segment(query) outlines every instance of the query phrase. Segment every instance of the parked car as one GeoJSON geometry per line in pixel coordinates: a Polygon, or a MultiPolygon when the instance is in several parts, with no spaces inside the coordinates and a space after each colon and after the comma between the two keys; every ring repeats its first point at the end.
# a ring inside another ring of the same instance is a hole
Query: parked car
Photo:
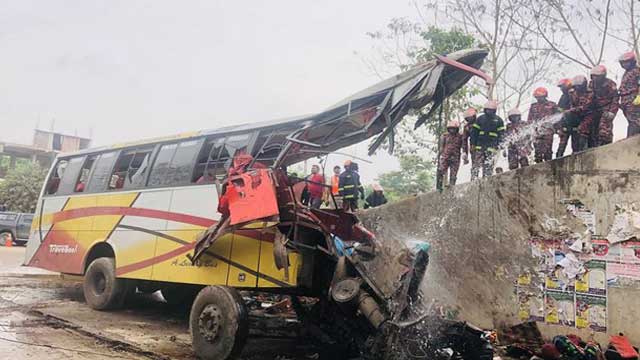
{"type": "Polygon", "coordinates": [[[29,239],[31,226],[35,214],[28,213],[0,212],[0,239],[4,241],[5,233],[9,233],[14,243],[18,245],[25,245],[29,239]]]}

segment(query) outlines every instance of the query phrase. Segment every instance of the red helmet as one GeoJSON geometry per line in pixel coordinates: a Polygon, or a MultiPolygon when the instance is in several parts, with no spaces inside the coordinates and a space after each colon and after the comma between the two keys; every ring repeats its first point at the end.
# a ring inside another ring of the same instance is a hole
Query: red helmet
{"type": "Polygon", "coordinates": [[[636,60],[636,56],[635,52],[631,51],[630,51],[623,53],[619,58],[619,62],[631,61],[635,61],[636,60]]]}
{"type": "Polygon", "coordinates": [[[591,73],[589,73],[593,76],[606,76],[607,74],[607,70],[605,66],[603,65],[597,65],[591,69],[591,73]]]}
{"type": "Polygon", "coordinates": [[[447,128],[459,128],[460,126],[459,122],[456,120],[452,120],[447,123],[447,128]]]}
{"type": "Polygon", "coordinates": [[[546,88],[544,87],[539,87],[534,90],[533,95],[535,97],[546,97],[548,96],[548,92],[546,88]]]}
{"type": "Polygon", "coordinates": [[[574,86],[577,86],[586,85],[587,82],[587,78],[583,75],[576,75],[571,81],[574,86]]]}
{"type": "Polygon", "coordinates": [[[497,110],[497,101],[493,100],[489,100],[485,103],[484,108],[484,109],[497,110]]]}
{"type": "Polygon", "coordinates": [[[572,85],[572,84],[571,80],[567,78],[562,78],[564,79],[560,79],[557,84],[558,87],[570,88],[572,85]]]}
{"type": "Polygon", "coordinates": [[[475,108],[474,108],[471,107],[466,110],[465,110],[463,114],[463,118],[467,118],[472,117],[477,115],[477,112],[475,108]]]}

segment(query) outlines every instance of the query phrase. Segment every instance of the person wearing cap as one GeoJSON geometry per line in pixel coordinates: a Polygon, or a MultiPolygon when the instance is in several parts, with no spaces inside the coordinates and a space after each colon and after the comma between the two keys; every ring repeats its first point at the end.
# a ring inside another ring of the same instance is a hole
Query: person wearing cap
{"type": "Polygon", "coordinates": [[[471,107],[464,111],[463,116],[465,123],[463,130],[463,143],[462,147],[464,164],[468,164],[469,160],[469,155],[471,155],[471,180],[476,179],[479,172],[480,164],[475,161],[473,155],[474,151],[473,147],[469,147],[471,129],[473,125],[476,121],[477,115],[476,109],[471,107]]]}
{"type": "Polygon", "coordinates": [[[620,106],[628,122],[627,137],[629,137],[640,134],[640,97],[639,93],[640,87],[640,69],[637,64],[635,52],[631,51],[623,54],[619,59],[620,65],[625,71],[622,77],[619,90],[620,96],[620,106]]]}
{"type": "Polygon", "coordinates": [[[585,132],[589,133],[590,125],[593,120],[591,109],[592,92],[588,85],[587,78],[582,75],[577,75],[571,80],[572,84],[571,101],[571,108],[565,114],[569,113],[576,117],[577,128],[572,137],[572,146],[574,152],[581,151],[588,148],[588,143],[589,137],[581,134],[585,132]],[[576,145],[573,145],[574,141],[576,145]]]}
{"type": "Polygon", "coordinates": [[[520,167],[525,167],[529,165],[528,157],[531,152],[531,139],[529,135],[522,130],[526,127],[526,123],[521,122],[521,112],[516,107],[508,112],[508,118],[509,122],[507,126],[505,138],[506,141],[508,165],[510,170],[514,170],[520,167]]]}
{"type": "Polygon", "coordinates": [[[474,156],[477,162],[482,164],[483,177],[492,176],[494,163],[499,145],[502,141],[506,128],[502,119],[496,114],[497,110],[497,102],[494,100],[489,100],[484,107],[484,113],[478,117],[476,123],[472,125],[470,137],[470,143],[474,151],[474,156]]]}
{"type": "Polygon", "coordinates": [[[375,183],[371,186],[373,191],[369,194],[365,200],[364,209],[377,207],[387,203],[387,200],[384,194],[383,188],[379,184],[375,183]]]}
{"type": "Polygon", "coordinates": [[[577,128],[579,124],[579,117],[567,110],[569,110],[572,106],[572,93],[574,92],[571,81],[572,80],[566,78],[559,80],[557,86],[561,89],[562,94],[558,102],[558,108],[564,114],[557,125],[557,130],[560,140],[556,154],[556,158],[560,158],[564,156],[565,151],[570,138],[571,140],[572,150],[575,154],[578,150],[577,128]]]}
{"type": "Polygon", "coordinates": [[[436,177],[436,188],[441,191],[443,188],[443,181],[449,171],[449,185],[451,186],[455,185],[460,164],[461,152],[463,145],[463,136],[459,131],[460,124],[457,120],[448,121],[447,128],[447,132],[440,137],[439,144],[439,151],[440,157],[438,163],[438,167],[436,177]]]}
{"type": "Polygon", "coordinates": [[[344,170],[339,177],[339,193],[342,198],[343,211],[355,211],[358,207],[358,202],[357,204],[359,190],[361,186],[359,174],[352,169],[352,163],[350,160],[346,160],[344,164],[344,170]]]}
{"type": "Polygon", "coordinates": [[[548,93],[547,89],[543,87],[538,87],[533,91],[533,96],[537,101],[531,105],[528,116],[528,122],[534,125],[537,129],[534,141],[534,158],[536,163],[552,160],[553,137],[554,133],[553,124],[549,123],[550,117],[558,112],[558,107],[555,102],[547,100],[548,93]]]}
{"type": "Polygon", "coordinates": [[[582,136],[587,136],[589,147],[593,147],[608,144],[612,142],[613,134],[613,121],[619,108],[619,95],[616,84],[614,81],[606,77],[607,73],[607,68],[603,65],[597,65],[591,71],[591,79],[589,86],[592,91],[592,98],[591,107],[593,119],[589,128],[583,128],[582,136]]]}

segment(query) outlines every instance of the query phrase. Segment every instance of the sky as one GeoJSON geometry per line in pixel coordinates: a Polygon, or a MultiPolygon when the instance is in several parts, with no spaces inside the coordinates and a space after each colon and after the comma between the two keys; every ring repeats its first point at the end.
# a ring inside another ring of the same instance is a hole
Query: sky
{"type": "MultiPolygon", "coordinates": [[[[94,146],[229,125],[261,121],[317,112],[348,96],[381,80],[363,63],[363,56],[372,56],[372,42],[365,33],[381,29],[394,17],[416,18],[416,12],[411,0],[348,0],[196,1],[134,0],[124,1],[70,0],[31,1],[27,0],[0,0],[0,45],[3,50],[0,59],[0,141],[31,143],[34,127],[93,138],[94,146]]],[[[399,168],[397,161],[391,156],[380,154],[370,159],[371,164],[361,161],[361,171],[364,181],[371,182],[379,173],[399,168]]],[[[360,157],[366,157],[366,143],[345,150],[360,157]]],[[[616,128],[616,138],[621,138],[626,127],[619,113],[616,128]]],[[[615,63],[618,54],[610,54],[610,69],[619,72],[615,63]]],[[[328,164],[342,163],[343,157],[333,155],[328,164]]],[[[551,98],[557,98],[554,87],[551,83],[551,98]]],[[[612,78],[619,80],[617,72],[612,78]]]]}
{"type": "MultiPolygon", "coordinates": [[[[318,112],[347,96],[381,80],[364,66],[361,56],[370,49],[371,43],[365,32],[382,28],[392,17],[413,16],[410,1],[333,0],[329,1],[291,0],[265,1],[103,1],[87,0],[65,1],[20,1],[2,1],[0,20],[0,45],[3,50],[0,59],[0,123],[5,130],[0,135],[2,141],[30,143],[34,127],[92,137],[94,146],[183,132],[318,112]]],[[[386,161],[376,161],[376,168],[365,165],[366,177],[372,178],[376,172],[395,168],[386,161]]],[[[359,155],[366,155],[363,148],[352,150],[359,155]]]]}

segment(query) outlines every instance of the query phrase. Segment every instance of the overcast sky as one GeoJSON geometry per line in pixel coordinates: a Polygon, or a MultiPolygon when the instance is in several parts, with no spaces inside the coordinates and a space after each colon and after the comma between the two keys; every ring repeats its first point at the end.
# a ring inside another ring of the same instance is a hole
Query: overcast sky
{"type": "Polygon", "coordinates": [[[181,132],[317,112],[341,99],[378,81],[354,52],[368,52],[371,43],[364,33],[382,28],[392,17],[413,16],[410,1],[333,0],[329,1],[292,0],[262,1],[100,1],[87,0],[66,1],[2,1],[0,20],[0,45],[3,50],[0,59],[0,121],[3,125],[0,140],[29,144],[35,125],[48,130],[55,118],[55,131],[93,137],[95,146],[131,139],[138,139],[181,132]]]}

